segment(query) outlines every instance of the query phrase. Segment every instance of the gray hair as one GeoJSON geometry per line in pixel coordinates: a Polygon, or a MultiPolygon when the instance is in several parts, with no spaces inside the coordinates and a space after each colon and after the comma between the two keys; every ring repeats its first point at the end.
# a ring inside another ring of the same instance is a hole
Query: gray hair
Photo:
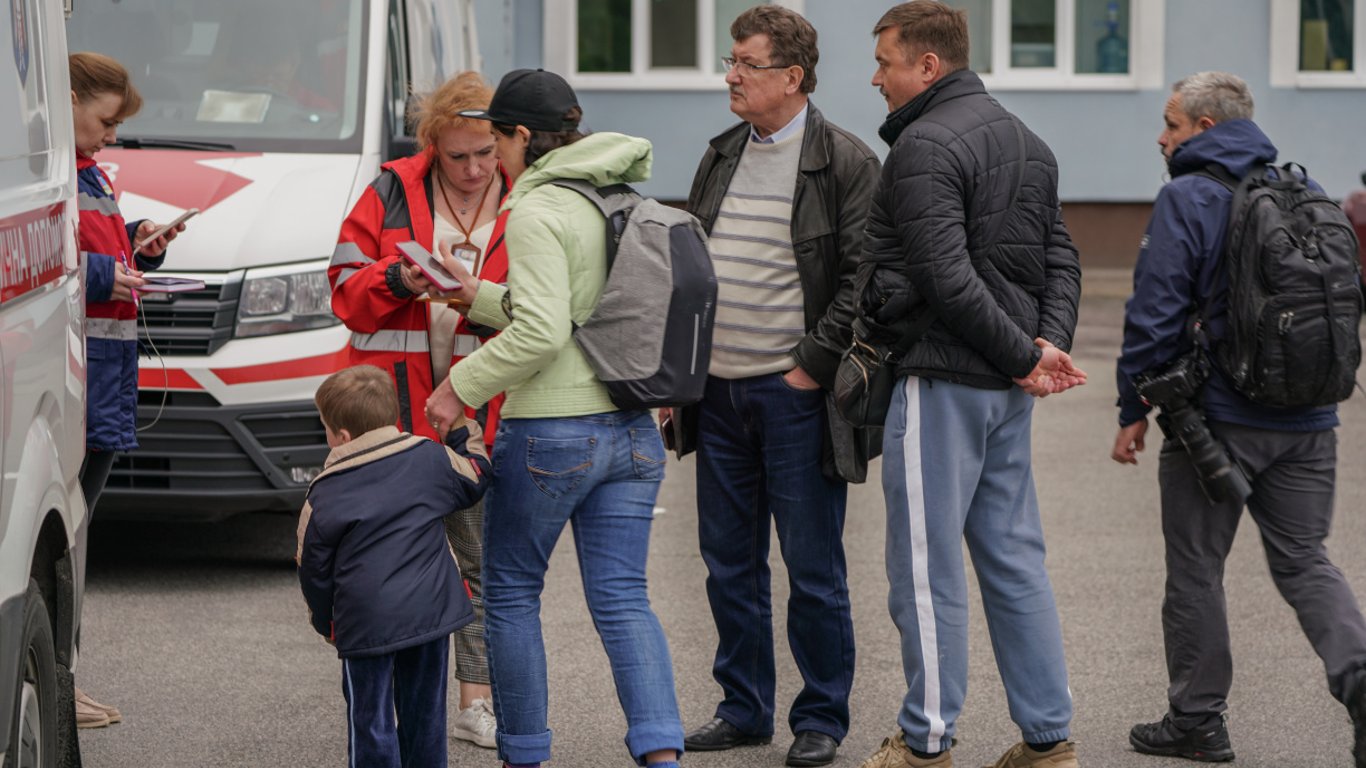
{"type": "Polygon", "coordinates": [[[1203,117],[1208,117],[1217,123],[1235,119],[1252,119],[1254,106],[1251,93],[1245,81],[1234,74],[1216,71],[1206,71],[1189,76],[1174,84],[1173,92],[1180,95],[1182,111],[1193,121],[1203,117]]]}

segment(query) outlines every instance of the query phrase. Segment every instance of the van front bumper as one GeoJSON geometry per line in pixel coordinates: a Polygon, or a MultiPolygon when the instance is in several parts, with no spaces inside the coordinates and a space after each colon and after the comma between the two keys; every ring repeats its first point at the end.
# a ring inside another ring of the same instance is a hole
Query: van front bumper
{"type": "Polygon", "coordinates": [[[328,453],[325,431],[312,401],[304,401],[233,406],[221,405],[207,392],[165,392],[167,402],[162,406],[163,391],[142,391],[139,396],[139,448],[118,456],[95,513],[97,519],[213,521],[248,512],[298,512],[304,501],[310,479],[319,472],[328,453]]]}

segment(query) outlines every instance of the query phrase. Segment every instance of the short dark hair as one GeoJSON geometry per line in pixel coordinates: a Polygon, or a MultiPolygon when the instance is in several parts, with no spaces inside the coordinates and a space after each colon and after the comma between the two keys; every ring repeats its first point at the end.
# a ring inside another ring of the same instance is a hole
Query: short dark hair
{"type": "MultiPolygon", "coordinates": [[[[558,148],[572,144],[587,136],[577,128],[561,131],[546,131],[530,129],[530,139],[524,154],[524,162],[528,167],[541,157],[558,148]]],[[[577,125],[582,119],[582,108],[574,107],[564,114],[564,122],[577,125]]],[[[503,135],[510,137],[516,133],[516,125],[493,123],[494,130],[503,135]]]]}
{"type": "Polygon", "coordinates": [[[967,68],[969,64],[970,44],[966,11],[953,8],[936,0],[913,0],[893,7],[885,13],[872,30],[875,37],[890,28],[898,28],[898,39],[905,52],[934,53],[950,66],[949,72],[967,68]]]}
{"type": "Polygon", "coordinates": [[[730,28],[732,39],[738,42],[758,34],[767,34],[772,48],[773,64],[784,66],[800,66],[803,71],[803,79],[800,85],[800,92],[809,94],[815,90],[817,82],[816,69],[819,58],[816,29],[803,16],[787,8],[771,4],[764,4],[748,9],[736,18],[730,28]]]}
{"type": "Polygon", "coordinates": [[[335,433],[345,430],[354,438],[372,430],[398,424],[399,410],[395,382],[385,370],[372,365],[358,365],[334,373],[320,385],[314,397],[322,422],[335,433]]]}

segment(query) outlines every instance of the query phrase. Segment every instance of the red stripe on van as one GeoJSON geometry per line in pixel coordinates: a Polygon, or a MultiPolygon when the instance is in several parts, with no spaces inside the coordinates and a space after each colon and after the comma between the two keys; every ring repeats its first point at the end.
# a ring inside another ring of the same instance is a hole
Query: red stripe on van
{"type": "Polygon", "coordinates": [[[202,390],[203,386],[185,371],[180,369],[163,369],[159,366],[152,365],[139,368],[138,385],[139,389],[159,390],[163,389],[180,390],[202,390]]]}
{"type": "Polygon", "coordinates": [[[288,379],[328,375],[346,367],[348,360],[348,349],[344,348],[333,353],[313,357],[256,365],[232,368],[218,368],[210,370],[224,382],[230,385],[256,383],[288,379]]]}

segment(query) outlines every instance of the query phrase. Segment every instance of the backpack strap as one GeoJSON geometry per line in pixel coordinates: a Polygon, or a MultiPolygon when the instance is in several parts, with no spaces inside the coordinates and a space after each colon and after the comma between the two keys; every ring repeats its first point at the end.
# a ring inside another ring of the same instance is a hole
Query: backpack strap
{"type": "Polygon", "coordinates": [[[601,187],[597,187],[587,180],[559,178],[548,182],[552,185],[575,191],[592,203],[606,219],[606,249],[607,271],[610,272],[616,256],[619,244],[631,212],[641,200],[640,196],[629,184],[622,183],[601,187]]]}

